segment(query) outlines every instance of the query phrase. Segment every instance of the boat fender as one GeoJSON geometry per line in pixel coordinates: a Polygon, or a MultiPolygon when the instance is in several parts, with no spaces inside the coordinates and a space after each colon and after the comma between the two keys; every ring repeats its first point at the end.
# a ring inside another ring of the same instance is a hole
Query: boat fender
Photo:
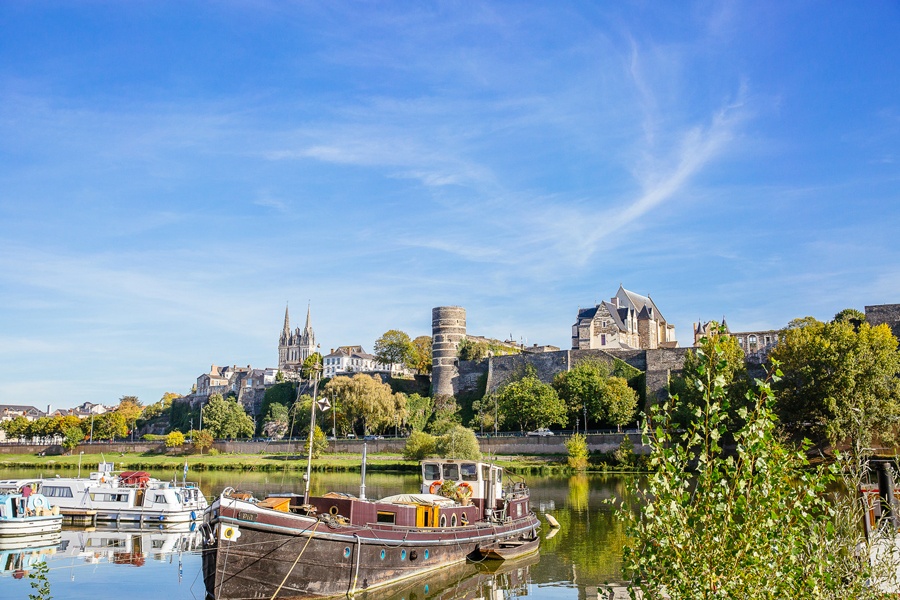
{"type": "Polygon", "coordinates": [[[190,514],[190,517],[192,521],[195,521],[197,517],[196,512],[192,510],[190,514]]]}
{"type": "Polygon", "coordinates": [[[329,512],[332,516],[334,516],[338,515],[339,511],[338,506],[334,505],[330,507],[329,512]]]}
{"type": "Polygon", "coordinates": [[[437,494],[437,493],[440,489],[443,483],[442,481],[436,481],[431,484],[429,488],[429,492],[432,494],[437,494]]]}

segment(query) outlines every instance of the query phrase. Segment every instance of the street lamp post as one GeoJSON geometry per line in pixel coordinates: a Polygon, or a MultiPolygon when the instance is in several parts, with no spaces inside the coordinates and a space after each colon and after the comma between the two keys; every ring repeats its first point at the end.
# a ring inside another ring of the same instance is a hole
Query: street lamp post
{"type": "Polygon", "coordinates": [[[92,411],[91,415],[90,428],[90,436],[89,443],[91,443],[92,445],[93,439],[93,430],[94,414],[92,411]]]}

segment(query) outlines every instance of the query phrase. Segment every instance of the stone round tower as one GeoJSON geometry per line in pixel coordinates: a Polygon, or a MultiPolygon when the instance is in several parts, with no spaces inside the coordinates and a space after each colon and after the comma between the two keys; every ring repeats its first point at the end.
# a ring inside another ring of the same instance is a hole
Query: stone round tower
{"type": "Polygon", "coordinates": [[[458,347],[460,342],[466,335],[466,312],[464,308],[455,306],[433,308],[432,313],[432,393],[433,397],[455,395],[454,385],[458,378],[458,347]]]}

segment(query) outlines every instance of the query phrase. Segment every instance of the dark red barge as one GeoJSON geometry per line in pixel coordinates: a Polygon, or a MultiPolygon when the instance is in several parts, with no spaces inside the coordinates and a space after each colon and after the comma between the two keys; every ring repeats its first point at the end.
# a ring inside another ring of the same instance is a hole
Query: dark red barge
{"type": "Polygon", "coordinates": [[[358,592],[385,588],[471,558],[479,561],[482,549],[506,542],[536,540],[539,521],[530,508],[528,487],[521,481],[506,481],[502,468],[487,463],[459,460],[429,460],[422,463],[423,480],[420,494],[405,494],[374,501],[342,494],[311,497],[305,505],[303,495],[276,495],[260,501],[226,492],[210,508],[206,529],[203,571],[208,596],[220,600],[244,600],[352,596],[358,592]]]}

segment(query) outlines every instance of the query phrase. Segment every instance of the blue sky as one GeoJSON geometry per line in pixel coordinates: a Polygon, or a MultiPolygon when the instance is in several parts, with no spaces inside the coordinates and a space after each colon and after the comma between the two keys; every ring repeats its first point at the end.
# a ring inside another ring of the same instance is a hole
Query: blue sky
{"type": "Polygon", "coordinates": [[[780,328],[795,317],[830,318],[842,308],[900,302],[900,6],[895,2],[323,2],[8,2],[0,4],[0,364],[0,404],[68,407],[87,401],[115,404],[125,394],[152,404],[167,391],[184,393],[211,364],[274,366],[286,302],[296,328],[311,301],[313,326],[323,349],[356,343],[370,349],[387,328],[427,335],[433,306],[464,305],[471,333],[567,347],[577,310],[613,296],[619,285],[653,297],[683,346],[692,343],[691,323],[725,316],[733,330],[780,328]]]}

